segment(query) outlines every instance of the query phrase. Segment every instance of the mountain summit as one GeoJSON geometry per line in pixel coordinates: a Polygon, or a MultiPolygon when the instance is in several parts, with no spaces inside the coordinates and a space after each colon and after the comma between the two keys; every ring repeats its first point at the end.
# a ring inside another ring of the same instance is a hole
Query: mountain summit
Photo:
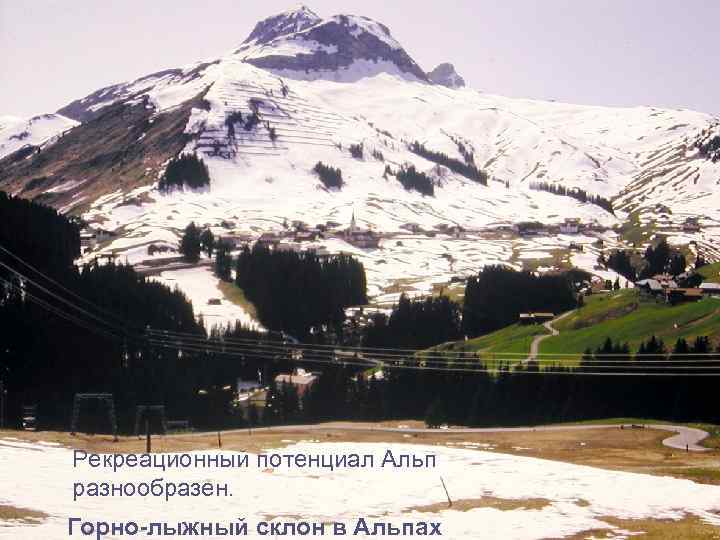
{"type": "Polygon", "coordinates": [[[301,32],[322,21],[322,19],[305,5],[299,5],[293,9],[267,18],[257,23],[254,29],[250,35],[243,43],[243,45],[266,44],[279,37],[301,32]]]}
{"type": "Polygon", "coordinates": [[[327,77],[337,80],[355,80],[360,76],[366,76],[372,72],[386,71],[427,82],[427,75],[394,38],[387,26],[366,17],[350,15],[337,15],[324,20],[304,5],[294,9],[270,17],[258,23],[250,35],[235,53],[244,61],[261,68],[278,71],[291,78],[318,78],[327,77]]]}
{"type": "MultiPolygon", "coordinates": [[[[166,70],[98,90],[63,107],[58,114],[27,120],[0,117],[0,190],[43,202],[115,234],[114,239],[95,252],[125,256],[132,264],[176,249],[179,232],[191,221],[214,227],[217,234],[251,239],[295,221],[332,227],[348,224],[354,210],[361,226],[388,235],[377,249],[350,251],[366,261],[372,288],[376,293],[394,280],[415,278],[440,283],[452,275],[468,275],[484,264],[521,264],[524,256],[551,264],[569,264],[595,272],[600,251],[591,238],[579,252],[575,242],[562,235],[540,242],[524,238],[476,237],[471,241],[439,235],[438,231],[521,230],[521,224],[539,222],[553,228],[579,219],[601,236],[602,249],[625,248],[623,234],[641,246],[662,233],[712,261],[720,259],[720,120],[701,113],[645,107],[615,108],[507,98],[462,87],[462,79],[449,63],[425,73],[383,24],[362,16],[338,15],[323,19],[304,5],[260,21],[241,45],[214,60],[166,70]],[[188,153],[207,167],[207,182],[166,190],[169,165],[188,153]],[[424,238],[394,240],[394,235],[426,230],[424,238]]],[[[337,240],[323,246],[330,251],[355,249],[337,240]]]]}

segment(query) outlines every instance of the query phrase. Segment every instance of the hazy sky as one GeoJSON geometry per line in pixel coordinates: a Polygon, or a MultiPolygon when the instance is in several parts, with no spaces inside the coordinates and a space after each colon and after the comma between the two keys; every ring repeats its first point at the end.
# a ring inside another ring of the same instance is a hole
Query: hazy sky
{"type": "MultiPolygon", "coordinates": [[[[681,107],[719,114],[718,27],[720,4],[717,0],[472,0],[423,1],[403,0],[313,0],[305,3],[322,17],[345,13],[365,15],[385,23],[426,72],[444,60],[452,62],[471,88],[504,95],[591,104],[681,107]]],[[[259,19],[294,6],[293,0],[214,0],[207,2],[184,0],[0,0],[0,113],[22,116],[52,111],[103,86],[128,80],[165,68],[182,66],[199,60],[218,56],[242,42],[259,19]]]]}

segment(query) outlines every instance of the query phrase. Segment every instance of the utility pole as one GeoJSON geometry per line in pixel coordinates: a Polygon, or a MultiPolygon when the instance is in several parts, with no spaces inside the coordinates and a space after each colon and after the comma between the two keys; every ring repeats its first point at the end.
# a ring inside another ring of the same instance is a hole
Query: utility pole
{"type": "Polygon", "coordinates": [[[6,392],[3,380],[0,380],[0,429],[5,429],[5,400],[6,392]]]}

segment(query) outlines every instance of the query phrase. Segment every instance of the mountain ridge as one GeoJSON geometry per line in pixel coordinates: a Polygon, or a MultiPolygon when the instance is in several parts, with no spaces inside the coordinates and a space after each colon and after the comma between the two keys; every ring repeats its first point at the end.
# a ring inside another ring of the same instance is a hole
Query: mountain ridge
{"type": "MultiPolygon", "coordinates": [[[[662,233],[713,260],[720,258],[719,166],[703,149],[718,130],[717,119],[702,113],[648,107],[616,108],[505,98],[460,86],[453,68],[446,85],[432,81],[382,24],[357,16],[321,17],[302,7],[259,21],[242,46],[217,59],[163,71],[100,89],[63,107],[60,112],[79,123],[57,141],[18,150],[0,160],[0,188],[82,216],[89,223],[115,231],[119,239],[99,249],[127,255],[130,261],[143,260],[143,247],[155,243],[172,247],[189,220],[215,227],[234,222],[233,233],[256,236],[268,230],[281,230],[284,221],[348,223],[353,210],[363,225],[395,235],[412,223],[428,231],[444,224],[471,230],[508,229],[519,222],[536,221],[556,225],[571,217],[599,223],[607,232],[603,239],[610,248],[626,240],[632,228],[640,247],[662,233]],[[159,193],[157,183],[168,160],[183,152],[196,154],[207,163],[212,183],[206,192],[159,193]],[[615,214],[590,203],[539,190],[544,183],[612,200],[615,214]],[[411,167],[434,185],[433,197],[404,188],[397,175],[411,167]],[[313,171],[318,161],[342,170],[342,189],[328,190],[313,171]],[[473,167],[487,176],[486,186],[461,173],[473,167]],[[687,217],[699,218],[700,231],[682,230],[687,217]]],[[[377,252],[361,251],[369,264],[380,265],[373,276],[379,284],[406,273],[436,280],[494,262],[523,265],[524,250],[544,260],[571,242],[560,237],[548,249],[525,240],[466,243],[411,244],[425,257],[450,257],[424,267],[407,245],[382,244],[377,252]]],[[[329,243],[327,249],[352,249],[345,244],[329,243]]],[[[581,264],[591,269],[596,265],[587,254],[581,264]]],[[[566,260],[578,262],[581,256],[570,254],[566,260]]]]}

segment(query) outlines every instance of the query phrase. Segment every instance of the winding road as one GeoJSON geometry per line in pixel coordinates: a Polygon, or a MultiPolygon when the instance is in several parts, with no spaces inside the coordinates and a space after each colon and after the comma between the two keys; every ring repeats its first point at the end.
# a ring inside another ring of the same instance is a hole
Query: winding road
{"type": "Polygon", "coordinates": [[[531,344],[529,355],[525,361],[525,363],[537,360],[539,352],[539,347],[541,342],[549,337],[555,336],[559,335],[559,331],[552,326],[554,323],[558,322],[574,313],[577,310],[570,310],[550,321],[545,322],[543,325],[551,334],[546,334],[535,336],[531,344]]]}

